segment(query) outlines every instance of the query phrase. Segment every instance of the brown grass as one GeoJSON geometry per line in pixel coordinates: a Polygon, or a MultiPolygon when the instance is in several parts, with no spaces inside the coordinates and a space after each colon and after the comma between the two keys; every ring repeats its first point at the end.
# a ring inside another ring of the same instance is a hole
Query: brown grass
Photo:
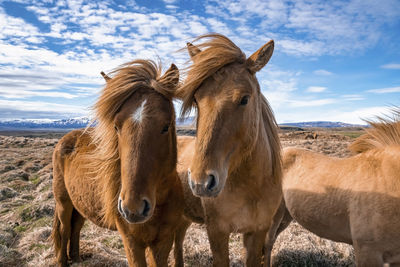
{"type": "MultiPolygon", "coordinates": [[[[54,205],[51,187],[51,153],[59,137],[50,133],[37,136],[14,136],[10,134],[6,136],[0,135],[0,266],[53,266],[53,252],[48,238],[50,234],[54,209],[54,205]]],[[[275,266],[292,266],[296,265],[311,266],[353,266],[354,258],[351,246],[322,239],[310,233],[296,223],[292,223],[278,238],[273,250],[273,262],[275,266]]],[[[118,233],[97,227],[90,222],[86,222],[81,234],[81,255],[83,262],[72,266],[127,266],[123,245],[118,233]]],[[[315,130],[318,134],[317,139],[305,139],[309,132],[303,132],[281,131],[280,136],[283,147],[293,146],[306,148],[333,156],[344,157],[351,155],[346,146],[353,140],[346,133],[327,131],[320,129],[315,130]]],[[[212,258],[204,226],[193,224],[189,229],[184,244],[185,266],[211,266],[212,258]]],[[[233,234],[230,240],[230,250],[231,266],[244,266],[242,261],[243,253],[241,236],[233,234]]],[[[188,134],[194,134],[190,129],[185,129],[179,133],[188,134]]]]}

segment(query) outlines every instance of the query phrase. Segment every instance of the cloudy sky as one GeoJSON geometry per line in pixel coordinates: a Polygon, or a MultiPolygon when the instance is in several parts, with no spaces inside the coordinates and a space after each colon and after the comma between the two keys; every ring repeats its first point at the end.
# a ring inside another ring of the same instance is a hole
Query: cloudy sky
{"type": "Polygon", "coordinates": [[[324,120],[361,123],[360,118],[369,118],[386,112],[390,106],[400,105],[400,0],[304,1],[219,0],[195,1],[184,0],[90,1],[69,0],[65,1],[0,1],[0,119],[43,118],[55,119],[86,116],[104,82],[99,74],[100,70],[109,71],[121,64],[136,58],[155,59],[160,58],[166,67],[174,61],[181,68],[188,59],[186,53],[176,51],[198,35],[210,32],[222,33],[232,39],[248,56],[269,40],[275,39],[275,51],[268,65],[257,74],[263,92],[270,102],[279,123],[287,122],[324,120]]]}

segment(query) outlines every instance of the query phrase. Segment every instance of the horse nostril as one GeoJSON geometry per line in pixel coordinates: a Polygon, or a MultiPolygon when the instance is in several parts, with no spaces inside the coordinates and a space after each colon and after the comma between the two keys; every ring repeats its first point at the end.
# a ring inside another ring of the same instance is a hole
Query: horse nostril
{"type": "Polygon", "coordinates": [[[147,217],[149,214],[151,207],[149,202],[145,199],[143,199],[143,208],[142,215],[145,217],[147,217]]]}
{"type": "Polygon", "coordinates": [[[211,191],[216,187],[217,183],[215,176],[212,174],[211,174],[208,176],[209,178],[206,184],[206,189],[209,191],[211,191]]]}

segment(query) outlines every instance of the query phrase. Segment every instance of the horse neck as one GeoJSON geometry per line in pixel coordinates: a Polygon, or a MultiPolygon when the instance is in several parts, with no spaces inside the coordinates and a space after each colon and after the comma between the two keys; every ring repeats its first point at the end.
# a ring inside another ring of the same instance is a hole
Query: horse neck
{"type": "Polygon", "coordinates": [[[176,168],[174,168],[174,169],[171,173],[167,173],[161,177],[165,177],[158,185],[156,192],[156,197],[157,205],[161,205],[168,201],[168,196],[172,189],[173,191],[177,185],[178,183],[178,186],[180,182],[178,174],[176,168]],[[176,182],[178,181],[179,183],[176,182]]]}

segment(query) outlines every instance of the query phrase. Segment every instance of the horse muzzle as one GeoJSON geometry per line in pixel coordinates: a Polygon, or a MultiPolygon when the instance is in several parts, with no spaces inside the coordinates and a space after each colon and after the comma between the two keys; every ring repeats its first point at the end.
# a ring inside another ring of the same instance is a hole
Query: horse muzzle
{"type": "Polygon", "coordinates": [[[197,183],[192,179],[190,170],[188,170],[188,182],[193,194],[196,196],[201,197],[217,197],[222,190],[223,186],[221,185],[219,177],[217,173],[213,171],[208,171],[205,175],[205,177],[204,182],[197,183]]]}
{"type": "Polygon", "coordinates": [[[150,219],[152,215],[152,207],[150,201],[149,201],[145,198],[143,198],[141,204],[137,210],[132,210],[123,205],[123,201],[120,197],[118,200],[118,210],[121,215],[128,223],[135,224],[143,223],[150,219]]]}

